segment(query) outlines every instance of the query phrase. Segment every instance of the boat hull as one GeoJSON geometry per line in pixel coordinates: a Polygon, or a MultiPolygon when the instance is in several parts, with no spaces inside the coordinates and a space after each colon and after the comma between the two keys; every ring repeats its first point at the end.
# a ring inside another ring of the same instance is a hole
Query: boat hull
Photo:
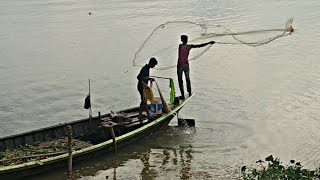
{"type": "MultiPolygon", "coordinates": [[[[87,119],[80,120],[37,130],[13,136],[6,137],[0,139],[0,150],[11,149],[26,144],[32,144],[40,141],[44,141],[56,138],[66,137],[65,130],[67,125],[71,126],[73,130],[73,134],[74,138],[80,138],[89,140],[93,142],[101,142],[94,145],[80,150],[73,151],[73,161],[74,163],[94,158],[103,155],[112,153],[116,151],[112,138],[108,130],[100,127],[101,121],[110,118],[110,114],[106,114],[104,115],[92,118],[91,122],[87,119]]],[[[178,105],[173,106],[172,111],[164,114],[155,120],[150,122],[145,120],[147,122],[143,123],[138,122],[135,124],[131,124],[127,126],[115,126],[114,130],[116,138],[116,142],[117,148],[120,148],[149,135],[157,132],[162,128],[168,126],[169,123],[174,117],[188,101],[192,96],[187,99],[178,105]]],[[[38,174],[68,165],[68,154],[66,153],[61,155],[37,161],[33,161],[22,164],[3,167],[0,168],[0,179],[17,179],[38,174]]],[[[130,114],[138,113],[139,108],[137,107],[121,111],[130,114]]]]}

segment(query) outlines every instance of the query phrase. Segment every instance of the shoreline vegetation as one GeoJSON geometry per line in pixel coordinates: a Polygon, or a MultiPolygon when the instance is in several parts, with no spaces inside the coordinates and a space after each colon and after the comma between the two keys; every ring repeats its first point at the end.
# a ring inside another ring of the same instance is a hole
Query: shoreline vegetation
{"type": "Polygon", "coordinates": [[[320,180],[320,167],[314,170],[307,169],[303,168],[303,167],[300,162],[296,162],[295,160],[290,160],[290,163],[287,165],[283,165],[279,158],[275,158],[271,155],[267,157],[266,156],[265,161],[260,160],[256,162],[257,166],[256,167],[250,166],[251,167],[243,166],[241,167],[240,174],[240,179],[247,180],[320,180]]]}

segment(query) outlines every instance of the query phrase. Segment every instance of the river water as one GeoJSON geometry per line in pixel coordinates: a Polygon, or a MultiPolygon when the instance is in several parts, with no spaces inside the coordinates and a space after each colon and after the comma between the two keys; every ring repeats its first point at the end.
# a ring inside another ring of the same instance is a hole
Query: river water
{"type": "MultiPolygon", "coordinates": [[[[214,45],[214,49],[202,56],[202,61],[191,64],[191,78],[195,96],[180,112],[180,117],[196,119],[196,128],[175,127],[177,120],[173,120],[170,127],[127,147],[116,154],[112,154],[81,164],[75,164],[75,178],[83,180],[92,179],[229,179],[238,176],[233,172],[241,166],[255,164],[256,160],[263,159],[271,154],[280,158],[286,164],[291,159],[301,161],[304,166],[312,168],[320,165],[320,90],[320,50],[320,21],[320,2],[316,0],[275,0],[265,1],[242,0],[183,1],[113,0],[104,1],[74,0],[36,0],[32,1],[18,0],[2,0],[0,8],[0,57],[0,97],[0,137],[4,136],[71,121],[87,117],[88,113],[83,107],[84,98],[88,92],[88,78],[91,78],[91,89],[94,114],[129,108],[139,104],[139,96],[136,90],[136,75],[140,69],[131,67],[132,60],[137,49],[154,28],[164,22],[176,20],[192,20],[206,19],[234,30],[241,31],[270,28],[281,28],[289,18],[293,18],[295,31],[292,35],[277,40],[269,44],[255,48],[242,45],[214,45]],[[131,72],[123,74],[129,68],[131,72]]],[[[66,175],[63,168],[32,179],[64,179],[66,175]]],[[[163,75],[176,77],[175,69],[164,71],[150,71],[154,75],[163,75]]],[[[168,82],[161,82],[166,87],[168,82]]]]}

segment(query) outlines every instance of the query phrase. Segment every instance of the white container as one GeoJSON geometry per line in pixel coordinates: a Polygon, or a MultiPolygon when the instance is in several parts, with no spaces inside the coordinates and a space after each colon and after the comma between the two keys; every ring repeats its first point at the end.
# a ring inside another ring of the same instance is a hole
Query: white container
{"type": "Polygon", "coordinates": [[[155,101],[151,103],[150,108],[151,113],[156,114],[161,114],[162,112],[163,105],[160,97],[155,97],[154,100],[155,101]]]}

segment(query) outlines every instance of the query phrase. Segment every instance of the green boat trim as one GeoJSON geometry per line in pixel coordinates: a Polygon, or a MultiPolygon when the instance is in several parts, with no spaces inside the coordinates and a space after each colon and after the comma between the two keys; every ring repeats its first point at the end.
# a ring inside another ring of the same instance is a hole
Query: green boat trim
{"type": "MultiPolygon", "coordinates": [[[[140,133],[147,130],[152,127],[160,123],[165,120],[170,116],[175,115],[195,94],[194,92],[190,97],[186,99],[172,110],[168,113],[163,114],[162,116],[155,120],[139,128],[122,135],[118,137],[116,137],[116,141],[117,143],[123,141],[140,133]]],[[[17,171],[43,165],[50,164],[55,162],[64,160],[68,159],[68,153],[67,153],[60,155],[41,160],[33,161],[21,164],[3,167],[0,167],[0,174],[7,173],[13,171],[17,171]]],[[[111,139],[106,141],[77,151],[73,151],[72,155],[75,157],[102,149],[112,145],[113,144],[113,140],[111,139]]]]}

